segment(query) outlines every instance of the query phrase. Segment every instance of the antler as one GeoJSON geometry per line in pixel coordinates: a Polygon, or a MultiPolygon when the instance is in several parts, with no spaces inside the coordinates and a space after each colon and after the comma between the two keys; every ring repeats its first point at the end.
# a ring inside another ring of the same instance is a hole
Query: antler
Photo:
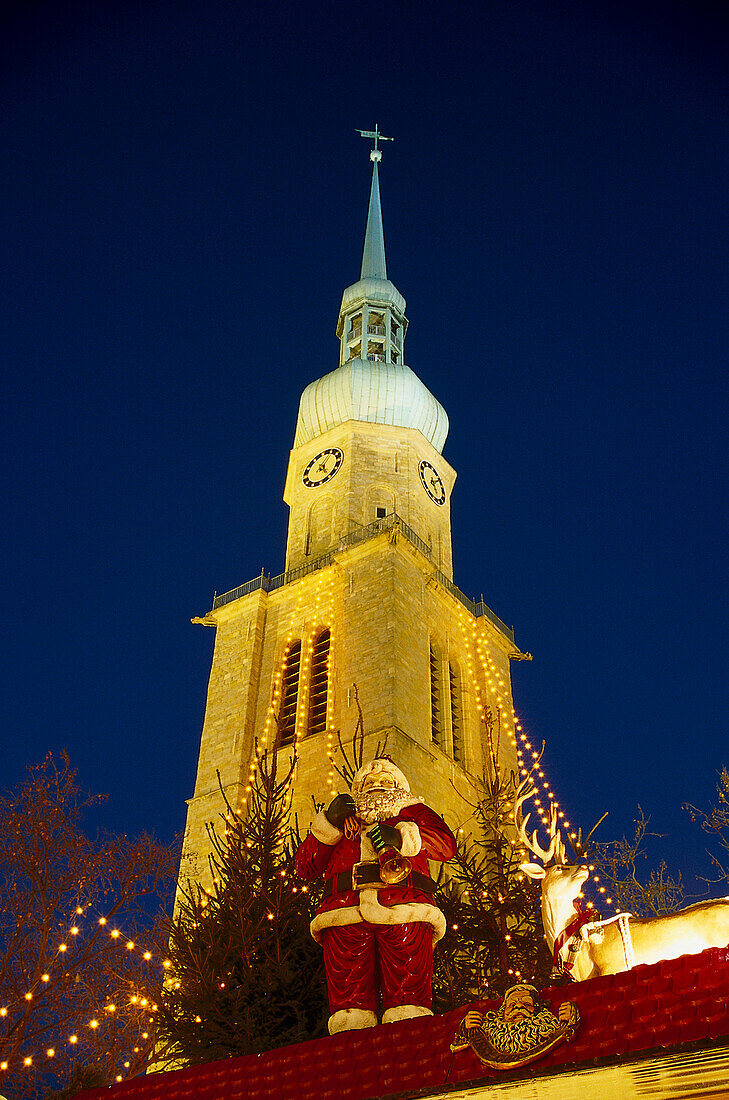
{"type": "Polygon", "coordinates": [[[590,853],[589,842],[599,826],[609,814],[607,810],[600,818],[587,835],[583,841],[582,836],[582,828],[578,828],[577,836],[573,840],[571,836],[569,838],[570,844],[577,858],[584,861],[590,857],[590,853]]]}
{"type": "Polygon", "coordinates": [[[564,846],[561,841],[560,833],[556,828],[556,813],[553,814],[553,825],[550,821],[550,831],[551,839],[548,848],[542,848],[538,841],[536,828],[530,838],[525,830],[531,814],[523,816],[522,809],[523,804],[535,793],[535,789],[528,775],[519,785],[515,794],[514,803],[514,821],[519,836],[524,846],[538,858],[542,860],[544,867],[550,862],[555,854],[555,850],[560,849],[560,854],[564,857],[564,846]]]}
{"type": "Polygon", "coordinates": [[[555,804],[551,803],[550,807],[549,826],[549,831],[552,838],[554,859],[556,864],[563,866],[568,865],[572,862],[567,857],[566,850],[561,831],[558,827],[558,811],[555,804]]]}

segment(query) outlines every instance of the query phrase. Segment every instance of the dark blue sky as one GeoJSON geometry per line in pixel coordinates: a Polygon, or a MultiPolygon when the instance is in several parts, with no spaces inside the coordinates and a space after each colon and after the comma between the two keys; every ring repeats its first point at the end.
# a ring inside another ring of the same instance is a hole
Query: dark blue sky
{"type": "Polygon", "coordinates": [[[727,752],[727,371],[729,52],[726,20],[709,4],[512,1],[457,5],[285,3],[275,5],[157,0],[119,4],[49,2],[6,6],[0,31],[0,224],[5,254],[0,286],[3,375],[3,644],[4,783],[11,784],[48,750],[67,746],[85,784],[111,796],[98,820],[131,833],[149,827],[166,837],[181,828],[193,784],[213,635],[188,621],[209,609],[212,594],[282,566],[287,516],[281,495],[300,391],[338,363],[334,331],[341,290],[357,278],[369,183],[368,147],[353,130],[378,124],[398,140],[386,147],[381,176],[389,274],[408,300],[407,361],[447,408],[452,426],[444,453],[459,475],[453,499],[455,580],[466,593],[483,596],[535,659],[514,669],[515,705],[533,739],[548,741],[547,772],[572,817],[588,827],[608,808],[604,837],[628,828],[638,800],[652,816],[668,857],[700,871],[702,840],[679,809],[685,799],[707,804],[727,752]]]}

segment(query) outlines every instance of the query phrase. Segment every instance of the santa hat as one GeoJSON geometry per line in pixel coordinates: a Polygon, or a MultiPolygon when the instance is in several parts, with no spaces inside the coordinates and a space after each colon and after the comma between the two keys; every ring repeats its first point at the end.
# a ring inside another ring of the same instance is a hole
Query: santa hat
{"type": "Polygon", "coordinates": [[[397,787],[406,793],[410,795],[410,786],[405,776],[395,764],[388,758],[376,758],[362,766],[355,775],[352,784],[352,794],[355,798],[360,794],[362,782],[367,775],[376,768],[387,771],[393,778],[397,787]]]}

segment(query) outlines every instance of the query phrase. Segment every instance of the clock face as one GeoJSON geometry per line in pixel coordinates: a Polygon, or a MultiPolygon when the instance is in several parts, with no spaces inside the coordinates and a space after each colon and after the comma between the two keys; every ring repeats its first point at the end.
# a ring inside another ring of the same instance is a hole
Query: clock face
{"type": "Polygon", "coordinates": [[[444,505],[446,498],[446,491],[442,479],[430,462],[422,460],[419,465],[419,473],[422,484],[426,492],[430,498],[435,504],[440,506],[444,505]]]}
{"type": "Polygon", "coordinates": [[[335,447],[325,449],[315,456],[307,465],[303,473],[303,482],[306,487],[317,487],[331,480],[339,470],[343,462],[344,455],[341,449],[335,447]]]}

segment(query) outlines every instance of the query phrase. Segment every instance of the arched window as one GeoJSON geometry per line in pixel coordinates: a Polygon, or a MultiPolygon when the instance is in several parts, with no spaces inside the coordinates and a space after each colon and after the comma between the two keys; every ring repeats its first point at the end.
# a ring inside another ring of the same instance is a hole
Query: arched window
{"type": "Polygon", "coordinates": [[[301,641],[294,641],[290,645],[285,658],[281,687],[281,707],[279,717],[279,725],[277,743],[279,747],[293,743],[295,736],[296,717],[298,700],[301,658],[301,641]]]}
{"type": "Polygon", "coordinates": [[[463,764],[463,756],[462,717],[460,682],[458,667],[450,660],[448,665],[449,677],[449,683],[452,747],[453,760],[457,763],[463,764]]]}
{"type": "Polygon", "coordinates": [[[330,642],[330,629],[324,629],[315,639],[312,652],[307,729],[308,735],[324,732],[326,728],[327,717],[328,673],[330,642]]]}
{"type": "Polygon", "coordinates": [[[431,741],[437,746],[442,747],[443,728],[442,723],[441,672],[441,665],[440,658],[431,642],[430,649],[430,674],[431,696],[431,741]]]}

